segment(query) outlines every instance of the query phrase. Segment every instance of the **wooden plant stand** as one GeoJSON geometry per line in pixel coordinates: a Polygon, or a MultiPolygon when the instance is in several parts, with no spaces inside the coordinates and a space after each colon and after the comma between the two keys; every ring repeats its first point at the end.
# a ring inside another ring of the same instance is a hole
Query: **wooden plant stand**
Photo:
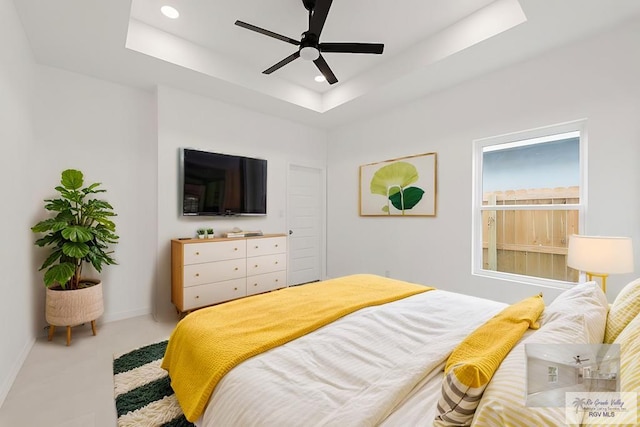
{"type": "MultiPolygon", "coordinates": [[[[71,326],[66,326],[66,345],[70,347],[71,339],[71,326]]],[[[50,325],[49,328],[48,337],[48,341],[52,341],[55,330],[56,325],[50,325]]],[[[95,320],[91,321],[92,332],[95,337],[97,333],[97,332],[95,320]]]]}

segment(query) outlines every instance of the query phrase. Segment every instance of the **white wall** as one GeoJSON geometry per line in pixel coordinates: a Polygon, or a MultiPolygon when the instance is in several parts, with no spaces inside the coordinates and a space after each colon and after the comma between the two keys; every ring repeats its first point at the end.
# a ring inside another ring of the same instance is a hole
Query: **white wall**
{"type": "Polygon", "coordinates": [[[101,181],[107,191],[105,198],[113,204],[118,215],[115,219],[121,242],[114,248],[118,265],[105,268],[100,276],[105,286],[105,314],[99,321],[110,321],[151,312],[155,266],[157,218],[156,155],[157,132],[155,94],[132,89],[60,70],[37,65],[11,0],[0,0],[0,138],[4,152],[0,159],[0,172],[4,186],[5,209],[0,224],[3,240],[0,266],[3,276],[0,286],[4,297],[0,299],[0,324],[4,325],[0,338],[0,406],[36,337],[44,334],[44,286],[41,272],[37,271],[48,252],[33,245],[37,236],[30,231],[31,226],[46,216],[43,199],[57,195],[53,188],[59,184],[61,170],[74,167],[83,171],[87,182],[101,181]]]}
{"type": "Polygon", "coordinates": [[[158,247],[156,291],[156,313],[160,316],[175,316],[175,311],[170,301],[170,239],[182,237],[194,237],[196,229],[204,226],[213,228],[217,236],[236,227],[247,230],[259,229],[266,233],[285,233],[287,229],[286,216],[287,174],[290,163],[324,169],[326,165],[326,131],[316,129],[206,98],[161,86],[158,90],[158,206],[158,247]],[[179,214],[180,208],[178,181],[180,147],[189,147],[209,151],[263,158],[268,161],[267,192],[267,215],[263,217],[240,217],[226,218],[204,217],[184,217],[179,214]]]}
{"type": "Polygon", "coordinates": [[[527,357],[527,394],[537,393],[565,387],[575,386],[578,382],[578,374],[576,365],[569,365],[531,357],[527,357]],[[558,369],[557,381],[555,383],[549,382],[548,368],[552,366],[558,369]]]}
{"type": "MultiPolygon", "coordinates": [[[[157,210],[156,165],[156,129],[155,94],[52,68],[43,66],[38,68],[37,91],[38,97],[35,120],[36,145],[30,161],[34,172],[33,189],[27,204],[30,221],[34,223],[46,217],[42,200],[58,194],[54,189],[60,182],[60,173],[67,168],[80,169],[85,175],[85,184],[100,182],[107,192],[99,196],[110,202],[118,216],[114,218],[117,233],[120,237],[119,243],[113,247],[118,265],[104,267],[99,277],[103,283],[105,303],[105,314],[99,321],[106,322],[151,313],[155,266],[157,210]]],[[[32,250],[35,259],[30,268],[36,271],[48,251],[34,246],[32,250]]],[[[39,288],[38,298],[44,299],[42,273],[38,273],[34,285],[39,288]]],[[[45,326],[43,304],[37,304],[40,327],[45,326]]]]}
{"type": "Polygon", "coordinates": [[[33,304],[35,289],[33,285],[32,252],[31,218],[28,209],[30,202],[29,191],[31,180],[29,156],[33,146],[33,122],[32,107],[35,62],[11,0],[0,0],[0,88],[0,143],[3,151],[0,157],[0,177],[3,187],[3,205],[0,232],[3,242],[1,246],[0,263],[3,278],[0,282],[0,322],[1,328],[0,339],[0,407],[9,389],[36,336],[38,326],[34,321],[34,314],[37,309],[33,304]]]}
{"type": "MultiPolygon", "coordinates": [[[[610,33],[560,49],[533,60],[476,79],[373,118],[361,121],[330,132],[328,154],[328,274],[333,277],[356,272],[384,273],[388,270],[392,277],[433,285],[440,288],[511,302],[543,290],[548,301],[559,293],[557,289],[536,287],[471,276],[472,140],[584,118],[588,118],[588,212],[586,230],[588,234],[621,235],[632,236],[636,243],[636,271],[640,271],[640,171],[640,56],[636,54],[640,41],[640,22],[636,21],[610,33]],[[432,151],[438,152],[438,209],[436,218],[379,218],[358,216],[358,165],[432,151]]],[[[610,276],[608,297],[611,301],[623,285],[636,275],[610,276]]]]}

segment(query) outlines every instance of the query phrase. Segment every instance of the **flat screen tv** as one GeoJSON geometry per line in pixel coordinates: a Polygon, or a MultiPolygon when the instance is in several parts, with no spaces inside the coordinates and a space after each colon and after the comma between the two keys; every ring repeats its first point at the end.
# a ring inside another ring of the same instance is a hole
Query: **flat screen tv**
{"type": "Polygon", "coordinates": [[[267,191],[267,160],[254,158],[181,148],[182,194],[182,215],[187,216],[206,215],[210,216],[233,215],[266,215],[267,191]]]}

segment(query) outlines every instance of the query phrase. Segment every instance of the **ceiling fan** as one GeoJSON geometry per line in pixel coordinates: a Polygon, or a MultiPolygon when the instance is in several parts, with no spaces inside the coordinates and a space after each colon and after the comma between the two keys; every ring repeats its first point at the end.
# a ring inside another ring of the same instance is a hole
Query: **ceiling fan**
{"type": "Polygon", "coordinates": [[[235,25],[297,46],[299,50],[262,72],[266,74],[270,74],[300,57],[304,59],[313,61],[323,75],[330,84],[336,84],[338,80],[323,57],[321,53],[349,53],[372,54],[383,54],[384,44],[376,43],[320,43],[320,37],[333,0],[302,0],[304,7],[309,11],[309,23],[308,30],[302,33],[300,41],[276,33],[239,20],[235,21],[235,25]]]}
{"type": "Polygon", "coordinates": [[[574,356],[573,358],[575,362],[575,364],[580,365],[584,362],[589,360],[591,359],[582,359],[581,360],[580,355],[576,355],[578,356],[574,356]]]}

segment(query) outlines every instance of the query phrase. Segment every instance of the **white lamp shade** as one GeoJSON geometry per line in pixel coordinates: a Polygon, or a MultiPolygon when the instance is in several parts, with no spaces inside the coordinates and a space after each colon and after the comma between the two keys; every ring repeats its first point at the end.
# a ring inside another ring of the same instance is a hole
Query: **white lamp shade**
{"type": "Polygon", "coordinates": [[[571,235],[569,239],[567,265],[572,268],[586,272],[604,274],[627,273],[633,272],[634,268],[632,238],[623,237],[571,235]]]}

